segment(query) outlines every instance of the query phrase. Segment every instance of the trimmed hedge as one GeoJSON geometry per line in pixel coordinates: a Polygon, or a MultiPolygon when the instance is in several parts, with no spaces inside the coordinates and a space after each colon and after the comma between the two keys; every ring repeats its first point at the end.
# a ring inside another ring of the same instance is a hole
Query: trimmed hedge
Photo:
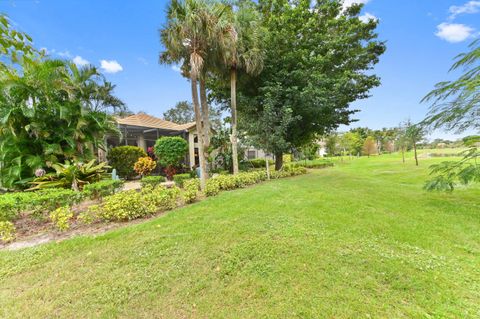
{"type": "Polygon", "coordinates": [[[176,183],[178,187],[183,187],[184,182],[189,179],[191,179],[191,177],[189,173],[184,173],[186,174],[177,174],[173,176],[173,179],[175,183],[176,183]]]}
{"type": "Polygon", "coordinates": [[[98,199],[115,193],[120,190],[123,186],[124,182],[120,180],[104,180],[99,182],[85,185],[83,189],[84,195],[92,199],[98,199]]]}
{"type": "Polygon", "coordinates": [[[166,181],[166,178],[162,176],[146,176],[141,179],[141,184],[142,188],[148,186],[156,187],[160,185],[162,183],[166,181]]]}
{"type": "Polygon", "coordinates": [[[62,206],[71,206],[76,203],[80,202],[83,198],[84,194],[80,192],[76,192],[69,189],[55,188],[31,192],[26,192],[8,193],[0,196],[0,221],[11,221],[16,219],[21,212],[48,213],[62,206]]]}
{"type": "Polygon", "coordinates": [[[176,207],[180,192],[176,186],[168,189],[162,186],[154,187],[148,185],[140,192],[133,190],[126,191],[105,197],[102,204],[90,207],[87,214],[81,217],[91,223],[93,219],[99,219],[107,221],[127,221],[151,215],[159,211],[172,209],[176,207]]]}
{"type": "MultiPolygon", "coordinates": [[[[257,159],[248,160],[248,162],[252,167],[257,168],[265,168],[266,166],[266,160],[264,159],[259,158],[257,159]]],[[[270,166],[274,164],[273,160],[268,160],[270,166]]]]}
{"type": "Polygon", "coordinates": [[[116,169],[119,176],[126,179],[131,179],[137,175],[133,167],[140,157],[147,157],[146,152],[142,148],[134,146],[120,146],[112,148],[108,153],[107,157],[109,164],[112,168],[116,169]]]}

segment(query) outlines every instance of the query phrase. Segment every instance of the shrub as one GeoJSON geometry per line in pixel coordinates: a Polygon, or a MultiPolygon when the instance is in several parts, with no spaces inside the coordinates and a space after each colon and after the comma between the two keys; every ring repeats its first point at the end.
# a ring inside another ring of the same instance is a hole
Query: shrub
{"type": "Polygon", "coordinates": [[[129,190],[105,197],[103,203],[99,209],[99,217],[104,220],[111,221],[126,221],[146,216],[155,212],[155,206],[142,198],[141,194],[135,190],[129,190]]]}
{"type": "Polygon", "coordinates": [[[50,218],[53,223],[58,230],[65,231],[69,229],[70,227],[70,222],[69,222],[73,217],[73,213],[70,208],[71,207],[66,206],[58,208],[50,213],[50,218]]]}
{"type": "Polygon", "coordinates": [[[206,181],[205,194],[207,197],[214,196],[218,194],[220,190],[220,186],[217,179],[216,178],[212,178],[206,181]]]}
{"type": "Polygon", "coordinates": [[[111,180],[105,180],[95,183],[85,185],[83,192],[85,196],[93,199],[97,199],[103,197],[114,194],[123,187],[123,181],[119,180],[115,180],[109,179],[111,180]]]}
{"type": "Polygon", "coordinates": [[[90,211],[90,214],[96,215],[101,219],[109,221],[124,221],[144,217],[152,214],[160,210],[172,209],[176,207],[180,191],[177,187],[167,189],[163,186],[153,187],[151,185],[147,185],[140,193],[135,190],[126,191],[109,196],[104,198],[103,204],[96,207],[90,211]]]}
{"type": "Polygon", "coordinates": [[[184,182],[189,179],[191,179],[191,177],[189,173],[184,173],[186,174],[177,174],[173,176],[173,179],[175,182],[179,187],[183,187],[184,182]]]}
{"type": "MultiPolygon", "coordinates": [[[[264,159],[259,158],[257,159],[248,160],[248,164],[249,163],[251,167],[258,168],[265,168],[266,166],[266,160],[264,159]]],[[[273,165],[274,164],[273,160],[269,160],[268,159],[269,165],[273,165]]]]}
{"type": "Polygon", "coordinates": [[[154,187],[158,186],[166,180],[165,177],[161,176],[146,176],[148,177],[143,177],[141,180],[141,186],[144,187],[148,185],[154,187]]]}
{"type": "Polygon", "coordinates": [[[191,203],[195,201],[197,197],[199,188],[200,187],[200,183],[198,179],[189,179],[184,181],[183,186],[184,188],[183,197],[186,203],[191,203]]]}
{"type": "Polygon", "coordinates": [[[148,157],[143,157],[139,158],[137,162],[134,165],[134,169],[136,173],[142,176],[148,176],[156,167],[156,163],[151,157],[147,156],[148,157]]]}
{"type": "Polygon", "coordinates": [[[136,174],[134,170],[134,166],[138,159],[142,157],[146,157],[147,155],[143,149],[139,147],[133,146],[120,146],[111,149],[107,154],[107,158],[111,166],[116,169],[119,175],[124,178],[129,179],[133,178],[136,174]]]}
{"type": "Polygon", "coordinates": [[[335,166],[333,162],[326,161],[324,162],[317,162],[302,164],[301,165],[306,168],[315,169],[319,169],[329,167],[335,166]]]}
{"type": "Polygon", "coordinates": [[[178,165],[181,159],[184,157],[188,150],[188,144],[186,140],[178,136],[172,137],[163,137],[157,140],[154,149],[156,155],[160,164],[166,167],[165,172],[170,181],[175,173],[174,167],[178,165]]]}
{"type": "Polygon", "coordinates": [[[155,206],[155,211],[163,210],[167,210],[175,208],[177,206],[177,202],[180,194],[180,190],[176,187],[166,188],[162,186],[159,186],[155,188],[149,188],[142,190],[142,194],[144,199],[155,206]]]}
{"type": "Polygon", "coordinates": [[[91,205],[86,210],[82,212],[78,215],[77,220],[84,224],[90,225],[91,224],[95,222],[99,219],[99,205],[91,205]]]}
{"type": "Polygon", "coordinates": [[[16,236],[16,230],[12,222],[6,221],[0,221],[0,240],[6,243],[7,243],[14,240],[16,236]]]}
{"type": "Polygon", "coordinates": [[[214,178],[217,182],[221,190],[229,190],[237,188],[236,180],[234,176],[235,175],[219,175],[214,178]]]}
{"type": "Polygon", "coordinates": [[[47,213],[52,211],[59,207],[66,206],[70,206],[79,202],[83,199],[83,193],[74,191],[70,189],[55,188],[36,191],[24,192],[8,193],[0,196],[0,221],[13,221],[22,212],[30,212],[38,214],[47,213]]]}

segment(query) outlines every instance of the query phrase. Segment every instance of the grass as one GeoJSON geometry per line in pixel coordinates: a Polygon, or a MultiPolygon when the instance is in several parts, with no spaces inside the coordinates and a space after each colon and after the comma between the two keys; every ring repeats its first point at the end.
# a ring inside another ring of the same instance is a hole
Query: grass
{"type": "Polygon", "coordinates": [[[308,175],[265,183],[246,189],[222,193],[218,196],[175,211],[149,222],[120,229],[95,237],[83,237],[14,252],[0,252],[0,318],[6,318],[87,317],[116,318],[353,318],[371,317],[380,318],[479,318],[480,311],[480,188],[461,189],[451,194],[424,192],[422,188],[429,164],[443,159],[424,159],[417,168],[411,159],[403,166],[399,156],[383,156],[357,159],[340,163],[334,168],[315,171],[308,175]]]}

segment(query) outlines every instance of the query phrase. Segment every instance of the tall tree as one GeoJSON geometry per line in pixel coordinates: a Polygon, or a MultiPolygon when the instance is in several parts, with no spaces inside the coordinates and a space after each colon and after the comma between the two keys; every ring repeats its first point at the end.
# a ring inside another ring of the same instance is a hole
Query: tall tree
{"type": "Polygon", "coordinates": [[[418,160],[417,147],[418,142],[423,139],[425,135],[424,130],[424,128],[420,125],[413,124],[409,121],[408,120],[405,124],[405,135],[408,140],[414,151],[414,155],[416,166],[420,165],[419,164],[418,160]]]}
{"type": "Polygon", "coordinates": [[[192,103],[185,101],[181,101],[176,103],[176,105],[172,108],[163,113],[164,119],[172,122],[180,124],[184,124],[192,122],[195,120],[195,116],[194,109],[192,103]]]}
{"type": "Polygon", "coordinates": [[[355,111],[349,109],[350,102],[368,97],[368,91],[380,83],[379,78],[373,74],[364,72],[372,69],[385,49],[384,43],[376,41],[377,20],[371,20],[365,23],[358,18],[362,5],[354,5],[345,10],[339,1],[318,1],[312,6],[310,0],[262,0],[257,3],[262,16],[264,27],[268,30],[265,43],[266,54],[262,73],[255,77],[246,77],[238,83],[238,109],[244,119],[242,121],[249,136],[260,134],[274,134],[274,138],[262,136],[255,140],[267,143],[261,147],[272,150],[276,159],[276,169],[281,169],[283,162],[283,153],[306,144],[317,136],[326,134],[342,124],[348,124],[352,121],[351,116],[355,111]]]}
{"type": "MultiPolygon", "coordinates": [[[[463,70],[463,74],[454,81],[447,81],[438,83],[435,89],[426,96],[422,101],[432,103],[429,114],[422,124],[433,129],[443,129],[460,133],[464,132],[469,129],[475,130],[480,134],[480,40],[476,40],[470,46],[470,52],[459,54],[450,70],[463,70]]],[[[430,167],[433,178],[426,185],[426,189],[453,190],[456,183],[466,184],[480,181],[480,165],[478,161],[480,157],[480,135],[466,137],[463,142],[468,146],[468,150],[462,153],[463,157],[460,161],[447,161],[430,167]]]]}
{"type": "Polygon", "coordinates": [[[376,152],[377,152],[377,146],[375,138],[371,136],[368,136],[365,140],[363,146],[363,153],[369,157],[376,152]]]}
{"type": "Polygon", "coordinates": [[[231,94],[230,98],[231,108],[231,126],[232,132],[231,136],[233,167],[233,173],[237,174],[239,170],[238,159],[237,106],[236,87],[238,70],[243,69],[247,74],[256,75],[262,71],[264,55],[263,44],[264,29],[261,24],[261,17],[250,2],[243,2],[237,7],[233,8],[232,17],[233,21],[232,25],[230,41],[226,42],[227,46],[224,49],[226,63],[230,78],[230,90],[231,94]]]}
{"type": "Polygon", "coordinates": [[[205,83],[208,69],[204,67],[210,63],[212,56],[217,56],[218,49],[226,34],[226,28],[224,21],[225,5],[204,0],[172,0],[167,11],[167,22],[160,32],[161,40],[166,50],[160,54],[160,62],[168,64],[181,63],[183,74],[189,77],[191,84],[192,101],[194,107],[199,149],[199,156],[201,172],[201,188],[205,190],[206,180],[208,176],[206,157],[210,127],[208,111],[208,106],[206,99],[206,87],[205,83]],[[202,107],[200,104],[198,83],[200,82],[200,97],[202,101],[202,107]]]}

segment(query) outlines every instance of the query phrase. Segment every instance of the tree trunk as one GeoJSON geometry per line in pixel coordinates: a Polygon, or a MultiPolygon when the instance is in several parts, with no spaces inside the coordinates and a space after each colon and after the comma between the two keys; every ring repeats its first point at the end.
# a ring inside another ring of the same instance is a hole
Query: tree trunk
{"type": "Polygon", "coordinates": [[[207,101],[206,85],[204,77],[202,77],[199,82],[200,82],[200,99],[202,112],[202,119],[203,123],[202,123],[204,138],[204,145],[205,151],[208,151],[208,147],[210,146],[210,128],[209,107],[207,101]]]}
{"type": "Polygon", "coordinates": [[[278,171],[283,167],[283,152],[279,152],[275,153],[275,170],[278,171]]]}
{"type": "Polygon", "coordinates": [[[266,166],[267,180],[270,180],[270,168],[268,157],[265,155],[266,166]]]}
{"type": "Polygon", "coordinates": [[[194,107],[196,123],[197,134],[198,140],[198,147],[199,151],[198,151],[200,166],[200,186],[202,190],[205,190],[207,176],[206,163],[204,149],[204,144],[202,130],[202,116],[200,108],[197,87],[197,80],[195,75],[191,71],[191,87],[192,99],[194,107]]]}
{"type": "Polygon", "coordinates": [[[419,165],[418,160],[417,151],[416,142],[413,143],[414,151],[414,155],[416,163],[416,167],[417,166],[419,165]]]}
{"type": "Polygon", "coordinates": [[[402,145],[401,149],[402,153],[402,160],[404,164],[405,162],[405,149],[402,145]]]}
{"type": "Polygon", "coordinates": [[[232,132],[231,137],[232,153],[233,171],[233,175],[238,174],[239,170],[238,157],[238,153],[237,142],[238,144],[237,135],[237,117],[236,94],[236,78],[237,76],[235,68],[232,68],[230,74],[231,96],[231,124],[232,132]]]}

